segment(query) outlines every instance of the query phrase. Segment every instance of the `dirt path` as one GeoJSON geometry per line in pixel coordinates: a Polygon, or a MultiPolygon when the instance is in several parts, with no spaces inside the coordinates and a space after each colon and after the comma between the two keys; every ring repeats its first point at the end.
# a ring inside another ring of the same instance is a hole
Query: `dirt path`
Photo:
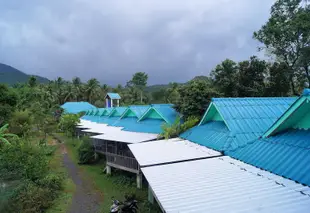
{"type": "Polygon", "coordinates": [[[67,152],[66,148],[64,144],[61,144],[62,151],[63,157],[63,161],[64,165],[67,170],[70,177],[72,179],[76,186],[76,191],[73,197],[72,204],[70,209],[67,213],[99,213],[100,209],[100,195],[96,193],[96,192],[92,187],[90,183],[83,179],[80,169],[77,166],[70,158],[67,152]]]}

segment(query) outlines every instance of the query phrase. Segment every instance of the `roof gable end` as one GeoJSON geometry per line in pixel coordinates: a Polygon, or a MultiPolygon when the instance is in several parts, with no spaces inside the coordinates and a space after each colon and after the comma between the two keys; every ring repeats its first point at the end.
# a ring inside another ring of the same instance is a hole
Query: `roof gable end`
{"type": "Polygon", "coordinates": [[[310,95],[303,95],[293,103],[273,125],[264,133],[263,137],[265,138],[286,130],[289,129],[306,129],[304,130],[310,129],[310,95]]]}

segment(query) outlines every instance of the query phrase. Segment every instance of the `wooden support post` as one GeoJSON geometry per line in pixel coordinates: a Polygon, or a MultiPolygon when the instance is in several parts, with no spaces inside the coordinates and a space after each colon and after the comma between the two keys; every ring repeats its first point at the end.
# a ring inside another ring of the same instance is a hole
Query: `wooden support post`
{"type": "Polygon", "coordinates": [[[154,204],[154,198],[153,191],[148,183],[148,201],[152,204],[154,204]]]}
{"type": "Polygon", "coordinates": [[[138,173],[140,174],[137,174],[137,179],[136,180],[137,184],[137,188],[140,189],[142,188],[142,173],[138,173]]]}

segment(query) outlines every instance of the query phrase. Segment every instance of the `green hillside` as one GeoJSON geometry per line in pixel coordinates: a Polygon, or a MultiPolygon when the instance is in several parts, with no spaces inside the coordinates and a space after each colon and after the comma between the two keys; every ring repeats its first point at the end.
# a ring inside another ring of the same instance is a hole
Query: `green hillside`
{"type": "MultiPolygon", "coordinates": [[[[10,66],[0,63],[0,83],[5,83],[11,85],[18,83],[22,83],[27,82],[29,78],[32,75],[28,75],[10,66]]],[[[42,83],[46,83],[50,81],[46,78],[38,76],[34,76],[37,77],[38,82],[42,83]]]]}

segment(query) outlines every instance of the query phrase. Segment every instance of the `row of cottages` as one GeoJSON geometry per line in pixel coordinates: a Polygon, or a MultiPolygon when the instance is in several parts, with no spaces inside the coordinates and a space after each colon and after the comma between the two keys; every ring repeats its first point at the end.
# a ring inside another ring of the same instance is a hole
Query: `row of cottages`
{"type": "MultiPolygon", "coordinates": [[[[163,106],[170,110],[161,113],[156,106],[150,106],[139,116],[121,116],[110,123],[110,115],[98,116],[95,112],[82,118],[81,127],[88,128],[88,132],[96,132],[94,144],[98,153],[103,149],[103,154],[112,158],[108,163],[107,172],[114,167],[137,173],[137,183],[141,187],[142,173],[148,182],[149,190],[149,202],[157,201],[163,212],[171,213],[178,212],[291,212],[309,212],[310,206],[310,155],[309,151],[310,139],[310,90],[305,90],[302,96],[298,98],[214,98],[208,108],[199,125],[185,132],[178,138],[163,140],[155,138],[147,140],[139,139],[134,132],[158,135],[159,132],[149,130],[156,127],[160,129],[159,123],[166,123],[171,124],[175,118],[176,112],[170,113],[174,108],[163,106]],[[131,156],[124,161],[116,161],[117,156],[125,156],[119,150],[126,150],[131,156]],[[136,161],[137,168],[133,170],[128,170],[129,165],[119,166],[131,160],[136,161]],[[121,147],[118,143],[126,145],[121,147]]],[[[133,114],[131,110],[127,109],[122,113],[133,114]]]]}
{"type": "Polygon", "coordinates": [[[309,151],[310,145],[310,90],[305,90],[302,96],[298,98],[214,98],[199,125],[183,133],[179,138],[128,145],[139,164],[142,172],[149,184],[149,198],[151,202],[157,201],[163,212],[171,213],[180,212],[269,212],[290,212],[297,213],[310,211],[310,155],[309,151]]]}
{"type": "Polygon", "coordinates": [[[137,187],[142,188],[142,175],[140,166],[127,145],[138,143],[153,141],[157,140],[162,132],[162,125],[166,124],[171,125],[175,120],[177,116],[179,116],[171,104],[153,104],[155,105],[121,107],[97,109],[88,111],[81,119],[81,125],[77,126],[77,134],[90,135],[93,140],[94,147],[96,152],[105,156],[106,158],[106,169],[107,173],[111,174],[111,168],[115,168],[137,174],[137,187]]]}

